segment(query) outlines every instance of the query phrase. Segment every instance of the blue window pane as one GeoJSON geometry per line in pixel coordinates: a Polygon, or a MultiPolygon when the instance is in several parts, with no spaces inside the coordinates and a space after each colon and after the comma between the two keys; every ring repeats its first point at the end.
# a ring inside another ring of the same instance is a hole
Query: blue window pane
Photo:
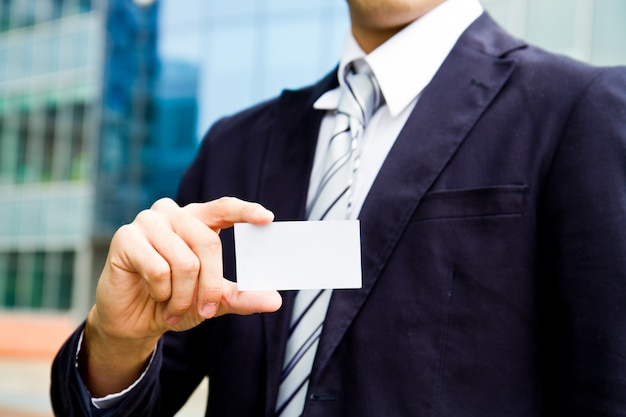
{"type": "Polygon", "coordinates": [[[594,33],[592,45],[592,62],[604,65],[622,65],[626,64],[626,1],[622,0],[604,0],[595,2],[596,7],[594,17],[594,33]]]}

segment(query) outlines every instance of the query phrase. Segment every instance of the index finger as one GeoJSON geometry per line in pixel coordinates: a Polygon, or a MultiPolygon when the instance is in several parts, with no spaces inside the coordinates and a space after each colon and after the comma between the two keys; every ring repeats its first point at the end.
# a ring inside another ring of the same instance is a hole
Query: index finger
{"type": "Polygon", "coordinates": [[[250,202],[233,197],[223,197],[204,203],[194,203],[187,205],[184,209],[189,211],[192,215],[200,220],[205,224],[215,230],[231,227],[236,223],[249,223],[261,225],[270,223],[274,218],[274,214],[258,203],[250,202]]]}

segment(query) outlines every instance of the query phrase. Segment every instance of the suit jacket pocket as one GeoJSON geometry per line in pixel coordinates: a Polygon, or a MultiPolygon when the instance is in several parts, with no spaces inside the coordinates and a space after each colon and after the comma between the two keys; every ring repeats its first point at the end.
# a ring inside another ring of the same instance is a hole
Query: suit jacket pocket
{"type": "Polygon", "coordinates": [[[503,185],[469,189],[434,191],[426,194],[418,206],[411,220],[413,222],[436,219],[442,219],[523,214],[526,204],[526,196],[528,187],[524,185],[503,185]]]}

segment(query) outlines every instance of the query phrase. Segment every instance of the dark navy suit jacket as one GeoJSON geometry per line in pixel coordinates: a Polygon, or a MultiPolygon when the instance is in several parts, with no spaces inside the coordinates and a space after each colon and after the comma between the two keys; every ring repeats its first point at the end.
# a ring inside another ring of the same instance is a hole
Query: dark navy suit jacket
{"type": "MultiPolygon", "coordinates": [[[[305,416],[499,416],[626,416],[626,68],[595,68],[533,48],[505,34],[484,14],[464,33],[420,99],[382,167],[361,211],[363,289],[334,291],[312,374],[305,416]]],[[[313,87],[285,92],[278,98],[218,122],[208,134],[182,182],[178,201],[183,204],[229,195],[261,203],[276,213],[277,220],[303,219],[308,183],[322,112],[311,109],[314,100],[337,83],[334,72],[313,87]]],[[[204,376],[211,376],[207,416],[272,416],[293,294],[284,293],[284,305],[278,313],[220,317],[185,333],[165,335],[148,375],[111,415],[171,415],[204,376]]],[[[59,353],[53,370],[52,399],[58,415],[81,415],[85,398],[73,369],[76,334],[59,353]]],[[[232,233],[223,230],[225,276],[235,278],[232,233]]]]}

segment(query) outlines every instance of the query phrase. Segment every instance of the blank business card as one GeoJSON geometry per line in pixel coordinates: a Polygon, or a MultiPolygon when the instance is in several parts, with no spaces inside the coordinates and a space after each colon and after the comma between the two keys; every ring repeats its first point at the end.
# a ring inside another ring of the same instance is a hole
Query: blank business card
{"type": "Polygon", "coordinates": [[[261,290],[289,290],[329,288],[333,289],[362,288],[361,261],[360,226],[358,219],[345,221],[300,221],[278,222],[260,226],[243,223],[235,224],[234,229],[237,277],[237,284],[240,291],[261,290]]]}

